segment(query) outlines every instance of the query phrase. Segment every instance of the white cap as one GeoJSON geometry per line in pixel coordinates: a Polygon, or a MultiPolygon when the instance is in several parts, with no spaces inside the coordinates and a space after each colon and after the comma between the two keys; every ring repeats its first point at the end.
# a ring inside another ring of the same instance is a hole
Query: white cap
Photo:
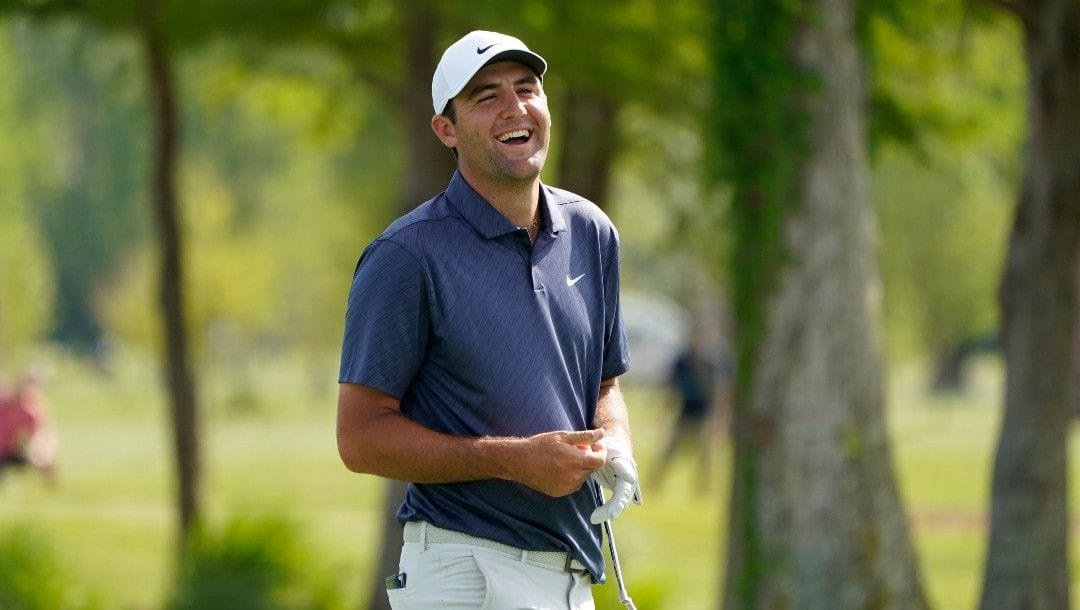
{"type": "Polygon", "coordinates": [[[500,60],[512,60],[520,62],[530,68],[541,78],[548,67],[543,58],[530,50],[522,41],[514,37],[494,32],[478,30],[468,33],[445,50],[433,76],[432,85],[433,106],[436,114],[442,113],[448,102],[462,90],[479,70],[488,64],[500,60]]]}

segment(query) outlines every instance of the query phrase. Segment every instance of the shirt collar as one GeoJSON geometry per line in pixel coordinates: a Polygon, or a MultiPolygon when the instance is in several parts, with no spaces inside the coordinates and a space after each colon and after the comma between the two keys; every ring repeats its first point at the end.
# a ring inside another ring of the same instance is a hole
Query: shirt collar
{"type": "MultiPolygon", "coordinates": [[[[445,192],[450,203],[484,238],[491,239],[515,231],[519,229],[470,186],[459,171],[455,172],[445,192]]],[[[562,199],[546,185],[541,184],[539,205],[542,215],[550,221],[545,223],[545,230],[556,234],[566,228],[565,220],[557,204],[562,199]]]]}

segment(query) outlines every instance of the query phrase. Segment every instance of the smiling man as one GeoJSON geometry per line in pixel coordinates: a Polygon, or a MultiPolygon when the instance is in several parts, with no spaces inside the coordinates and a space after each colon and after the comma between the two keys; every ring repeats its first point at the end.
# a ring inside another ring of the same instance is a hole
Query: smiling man
{"type": "Polygon", "coordinates": [[[548,64],[517,38],[475,30],[448,47],[437,67],[432,81],[434,135],[457,155],[458,168],[445,191],[391,224],[360,256],[349,295],[340,367],[337,436],[340,457],[350,470],[410,482],[397,516],[405,531],[399,574],[386,578],[393,608],[593,608],[591,585],[604,579],[600,523],[620,515],[630,502],[641,503],[626,408],[617,379],[630,365],[619,300],[619,244],[617,230],[598,207],[577,195],[542,184],[539,176],[548,155],[551,121],[542,82],[548,64]],[[601,504],[598,484],[613,489],[611,499],[601,504]]]}

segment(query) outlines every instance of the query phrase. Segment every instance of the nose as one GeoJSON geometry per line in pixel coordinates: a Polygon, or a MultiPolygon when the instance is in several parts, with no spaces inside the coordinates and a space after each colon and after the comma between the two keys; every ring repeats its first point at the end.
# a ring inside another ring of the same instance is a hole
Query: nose
{"type": "Polygon", "coordinates": [[[516,95],[508,95],[502,109],[502,118],[514,118],[526,115],[525,103],[516,95]]]}

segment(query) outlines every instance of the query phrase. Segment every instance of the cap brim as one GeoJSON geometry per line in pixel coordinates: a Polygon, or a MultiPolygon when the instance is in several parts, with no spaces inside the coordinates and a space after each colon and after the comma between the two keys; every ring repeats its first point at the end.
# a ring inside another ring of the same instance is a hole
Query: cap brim
{"type": "Polygon", "coordinates": [[[516,61],[525,65],[535,72],[541,78],[546,71],[546,62],[539,56],[534,53],[517,49],[512,49],[498,53],[485,63],[481,68],[496,62],[509,60],[516,61]]]}

